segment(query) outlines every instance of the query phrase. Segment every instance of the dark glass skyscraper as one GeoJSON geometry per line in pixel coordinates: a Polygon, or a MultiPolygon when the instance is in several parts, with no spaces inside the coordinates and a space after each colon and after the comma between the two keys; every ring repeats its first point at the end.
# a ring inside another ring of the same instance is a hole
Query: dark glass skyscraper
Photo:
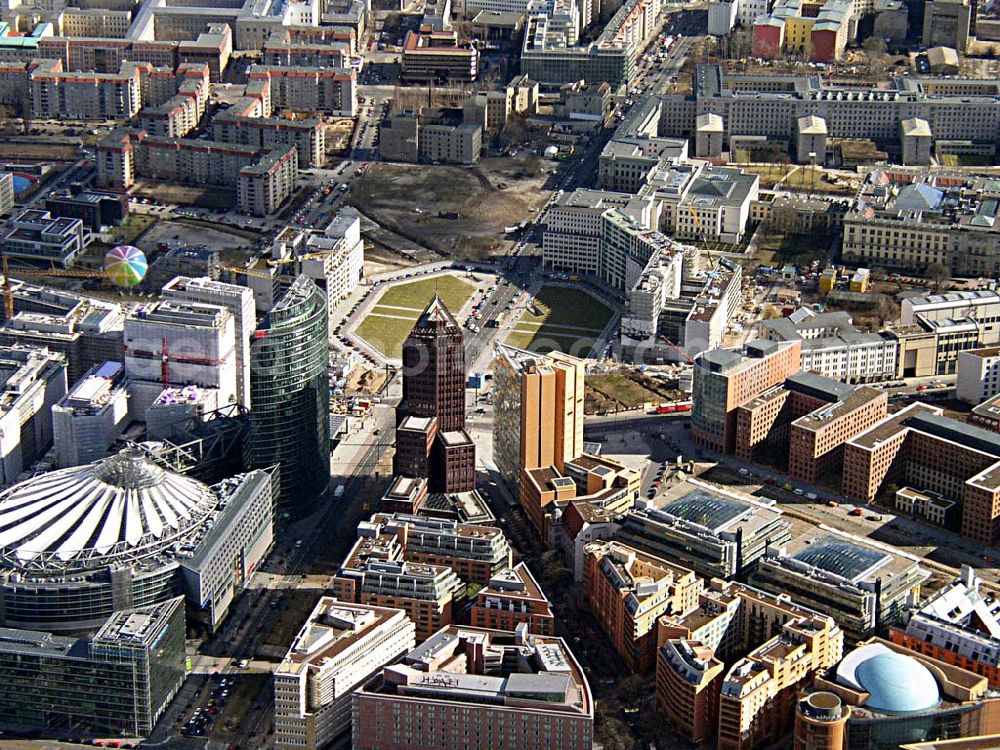
{"type": "Polygon", "coordinates": [[[397,411],[396,455],[393,469],[396,474],[416,478],[428,478],[431,492],[466,492],[475,489],[475,446],[465,429],[465,353],[462,329],[439,297],[435,295],[415,323],[414,327],[403,345],[403,396],[397,411]]]}
{"type": "Polygon", "coordinates": [[[308,515],[315,506],[315,501],[326,492],[330,481],[329,452],[328,319],[326,297],[322,290],[308,277],[300,275],[277,303],[255,333],[251,346],[251,463],[254,468],[264,468],[278,463],[280,481],[279,512],[289,512],[294,518],[308,515]]]}

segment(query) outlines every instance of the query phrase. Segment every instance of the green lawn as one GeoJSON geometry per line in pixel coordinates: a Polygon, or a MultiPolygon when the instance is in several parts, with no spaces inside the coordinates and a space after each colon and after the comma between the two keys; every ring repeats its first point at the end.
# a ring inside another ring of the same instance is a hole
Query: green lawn
{"type": "Polygon", "coordinates": [[[584,357],[590,355],[590,349],[613,315],[612,311],[585,291],[559,286],[543,286],[534,300],[524,312],[506,341],[513,346],[543,353],[554,349],[584,357]]]}
{"type": "Polygon", "coordinates": [[[355,329],[358,335],[389,358],[400,358],[402,345],[418,316],[432,298],[436,291],[450,311],[457,315],[474,292],[474,286],[453,276],[446,275],[393,286],[386,290],[369,313],[355,329]]]}

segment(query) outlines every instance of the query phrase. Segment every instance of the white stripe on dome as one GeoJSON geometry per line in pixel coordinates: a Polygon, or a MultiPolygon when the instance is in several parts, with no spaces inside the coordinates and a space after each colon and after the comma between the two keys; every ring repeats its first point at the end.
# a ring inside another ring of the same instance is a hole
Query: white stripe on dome
{"type": "Polygon", "coordinates": [[[142,492],[140,495],[144,522],[148,532],[157,538],[161,537],[164,529],[164,525],[157,508],[157,504],[153,502],[150,492],[142,492]]]}
{"type": "Polygon", "coordinates": [[[80,487],[81,492],[66,501],[72,504],[59,516],[54,519],[52,523],[43,528],[28,544],[39,553],[49,550],[78,524],[92,503],[94,492],[92,488],[80,487]]]}
{"type": "Polygon", "coordinates": [[[124,537],[126,542],[130,545],[137,545],[143,537],[143,525],[139,510],[139,501],[136,490],[130,490],[126,493],[125,502],[125,524],[124,537]]]}
{"type": "Polygon", "coordinates": [[[116,494],[113,499],[103,526],[100,531],[95,547],[98,553],[105,554],[120,540],[123,512],[124,498],[122,494],[116,494]]]}
{"type": "Polygon", "coordinates": [[[74,557],[83,549],[88,546],[87,544],[94,536],[99,523],[114,493],[108,488],[103,488],[102,492],[98,487],[98,495],[90,506],[87,515],[64,543],[55,551],[58,558],[65,561],[74,557]]]}
{"type": "MultiPolygon", "coordinates": [[[[59,519],[77,503],[77,495],[75,491],[55,502],[52,502],[7,532],[4,536],[16,534],[16,538],[7,543],[17,545],[17,558],[24,560],[30,560],[47,550],[44,543],[35,543],[36,536],[40,536],[45,528],[59,519]]],[[[4,539],[0,538],[0,546],[3,546],[4,539]]]]}

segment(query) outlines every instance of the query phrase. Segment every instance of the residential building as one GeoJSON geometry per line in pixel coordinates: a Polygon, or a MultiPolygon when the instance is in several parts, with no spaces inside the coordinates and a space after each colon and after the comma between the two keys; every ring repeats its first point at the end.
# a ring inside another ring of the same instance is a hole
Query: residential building
{"type": "Polygon", "coordinates": [[[212,122],[212,137],[215,142],[248,146],[258,149],[274,148],[280,146],[293,146],[297,151],[299,164],[303,169],[325,165],[326,159],[325,126],[321,119],[311,119],[293,120],[281,117],[251,116],[236,112],[231,108],[216,115],[212,122]]]}
{"type": "Polygon", "coordinates": [[[695,608],[703,582],[691,571],[618,542],[593,542],[585,548],[583,593],[588,606],[628,669],[634,672],[646,672],[655,666],[657,637],[656,622],[661,615],[681,615],[695,608]]]}
{"type": "Polygon", "coordinates": [[[519,496],[522,471],[551,466],[564,472],[566,462],[583,453],[584,386],[585,364],[583,360],[556,351],[546,355],[538,355],[499,343],[496,348],[493,389],[495,415],[493,432],[494,460],[501,477],[515,496],[519,496]]]}
{"type": "Polygon", "coordinates": [[[488,584],[477,593],[475,602],[471,610],[471,623],[473,627],[509,631],[515,631],[520,625],[525,624],[529,633],[540,636],[555,636],[555,619],[548,599],[524,562],[520,562],[512,568],[498,572],[490,580],[488,584]]]}
{"type": "Polygon", "coordinates": [[[106,362],[91,369],[86,376],[76,383],[66,396],[52,407],[53,435],[57,467],[64,468],[93,462],[105,457],[109,449],[128,424],[128,393],[125,381],[124,365],[117,362],[106,362]]]}
{"type": "Polygon", "coordinates": [[[342,117],[351,117],[357,114],[357,73],[351,68],[340,69],[320,67],[298,66],[254,65],[247,71],[248,80],[268,80],[272,108],[277,109],[288,109],[298,111],[319,111],[342,117]]]}
{"type": "Polygon", "coordinates": [[[508,745],[511,734],[518,748],[525,750],[589,750],[593,745],[593,701],[584,672],[562,639],[529,634],[523,626],[512,632],[449,625],[359,690],[354,697],[352,746],[358,750],[398,750],[415,745],[459,745],[469,750],[492,750],[508,745]],[[434,723],[419,720],[432,708],[439,721],[434,723]]]}
{"type": "Polygon", "coordinates": [[[736,445],[736,425],[737,407],[779,384],[800,369],[801,345],[800,341],[780,342],[756,341],[747,344],[742,352],[723,349],[710,350],[699,355],[694,359],[692,401],[692,437],[700,444],[722,452],[732,452],[736,445]]]}
{"type": "Polygon", "coordinates": [[[734,27],[737,19],[739,4],[738,0],[715,0],[708,5],[708,34],[715,36],[724,36],[730,33],[734,27]]]}
{"type": "Polygon", "coordinates": [[[136,737],[148,735],[180,689],[186,677],[184,598],[174,597],[158,604],[114,612],[91,639],[73,638],[40,631],[0,628],[0,725],[19,731],[51,732],[53,726],[72,726],[106,736],[136,737]]]}
{"type": "Polygon", "coordinates": [[[958,353],[956,388],[955,395],[957,399],[966,403],[977,405],[1000,393],[1000,348],[995,347],[962,351],[958,353]]]}
{"type": "Polygon", "coordinates": [[[863,333],[856,328],[849,313],[842,311],[827,313],[816,313],[806,308],[801,308],[792,316],[761,322],[762,336],[771,341],[801,340],[801,369],[805,372],[815,372],[828,378],[849,383],[870,383],[895,378],[898,367],[898,340],[887,333],[863,333]]]}
{"type": "Polygon", "coordinates": [[[769,13],[758,18],[753,25],[753,55],[773,59],[789,53],[800,55],[814,62],[833,63],[840,59],[848,42],[856,36],[854,10],[849,0],[827,0],[823,2],[807,2],[803,0],[778,0],[769,13]]]}
{"type": "Polygon", "coordinates": [[[133,117],[138,114],[142,104],[141,94],[140,67],[134,63],[123,63],[120,72],[108,73],[64,71],[62,60],[45,59],[33,61],[28,74],[32,117],[40,119],[123,120],[133,117]]]}
{"type": "Polygon", "coordinates": [[[68,266],[74,262],[78,255],[82,255],[93,239],[91,233],[79,219],[55,216],[48,211],[28,208],[24,210],[12,219],[10,228],[3,240],[4,253],[7,258],[19,258],[68,266]]]}
{"type": "Polygon", "coordinates": [[[370,521],[359,523],[359,534],[376,536],[395,535],[403,551],[404,561],[451,567],[464,582],[487,586],[493,578],[510,569],[512,562],[512,550],[502,530],[494,527],[459,523],[455,520],[434,518],[398,513],[379,513],[372,516],[370,521]]]}
{"type": "Polygon", "coordinates": [[[991,687],[996,688],[1000,683],[1000,606],[992,593],[985,589],[982,581],[971,567],[963,566],[960,576],[907,612],[902,623],[891,628],[889,636],[893,643],[951,665],[963,668],[987,678],[991,687]]]}
{"type": "MultiPolygon", "coordinates": [[[[985,678],[927,655],[916,653],[882,638],[871,638],[846,654],[839,664],[817,677],[806,693],[807,698],[816,692],[839,697],[843,709],[849,709],[841,732],[834,730],[826,736],[830,750],[881,750],[904,740],[903,747],[925,748],[933,741],[933,747],[950,746],[948,739],[965,738],[971,743],[977,735],[994,733],[998,703],[985,678]]],[[[823,705],[836,705],[827,698],[823,705]]],[[[801,734],[805,727],[797,727],[797,733],[801,734]]]]}
{"type": "Polygon", "coordinates": [[[10,172],[0,172],[0,216],[4,216],[12,212],[15,207],[15,195],[13,181],[13,174],[10,172]]]}
{"type": "Polygon", "coordinates": [[[163,390],[171,385],[178,386],[192,385],[216,390],[218,406],[223,406],[237,402],[237,353],[236,334],[233,315],[227,308],[182,300],[165,300],[136,306],[126,318],[124,330],[124,362],[129,381],[129,411],[131,420],[145,421],[145,413],[163,390]]]}
{"type": "Polygon", "coordinates": [[[279,465],[281,486],[278,509],[299,516],[308,515],[323,498],[329,486],[330,476],[328,343],[329,331],[326,296],[311,280],[300,275],[259,324],[250,345],[251,434],[251,465],[258,467],[279,465]]]}
{"type": "Polygon", "coordinates": [[[964,537],[985,545],[993,545],[1000,537],[1000,518],[996,510],[1000,490],[996,465],[1000,457],[1000,441],[996,432],[944,417],[940,408],[916,402],[883,420],[845,444],[842,488],[845,495],[856,502],[872,502],[893,485],[910,487],[922,492],[931,491],[944,498],[961,503],[961,532],[964,537]]]}
{"type": "Polygon", "coordinates": [[[994,396],[973,408],[967,420],[971,424],[996,432],[1000,432],[1000,395],[994,396]]]}
{"type": "Polygon", "coordinates": [[[768,546],[779,546],[791,541],[791,527],[779,509],[767,506],[754,499],[738,497],[730,493],[724,494],[693,480],[677,485],[664,496],[662,506],[641,500],[625,514],[616,538],[632,546],[688,567],[703,577],[727,579],[743,578],[763,555],[768,546]]]}
{"type": "Polygon", "coordinates": [[[818,537],[810,534],[797,537],[786,547],[768,549],[749,578],[750,584],[775,594],[787,594],[795,601],[836,619],[849,642],[857,641],[900,621],[909,602],[919,594],[921,585],[931,574],[919,566],[919,560],[893,548],[825,529],[818,537]]]}
{"type": "Polygon", "coordinates": [[[695,607],[683,614],[662,616],[658,622],[656,692],[658,705],[678,731],[689,740],[703,745],[714,741],[722,748],[751,748],[779,740],[792,727],[798,690],[810,684],[816,675],[841,660],[844,636],[834,619],[800,605],[786,595],[772,595],[741,583],[726,583],[716,579],[709,581],[699,593],[695,607]]]}
{"type": "Polygon", "coordinates": [[[475,489],[475,445],[465,429],[465,350],[462,329],[442,300],[436,294],[417,319],[402,348],[403,384],[402,398],[396,410],[397,424],[397,454],[394,460],[394,473],[413,478],[428,478],[432,492],[468,492],[475,489]]]}
{"type": "Polygon", "coordinates": [[[29,469],[33,463],[42,458],[53,443],[53,423],[52,408],[67,394],[66,361],[62,355],[41,347],[15,345],[0,347],[0,484],[8,486],[21,478],[21,473],[29,469]]]}
{"type": "Polygon", "coordinates": [[[416,644],[414,625],[402,610],[342,602],[325,595],[317,602],[274,673],[274,698],[275,748],[319,750],[350,728],[353,692],[379,671],[413,649],[416,644]]]}
{"type": "Polygon", "coordinates": [[[340,600],[403,610],[414,624],[416,641],[422,642],[429,638],[442,627],[451,624],[458,605],[464,600],[466,586],[449,566],[405,562],[403,548],[395,534],[370,535],[367,529],[359,529],[360,537],[341,565],[338,573],[331,583],[330,592],[340,600]]]}

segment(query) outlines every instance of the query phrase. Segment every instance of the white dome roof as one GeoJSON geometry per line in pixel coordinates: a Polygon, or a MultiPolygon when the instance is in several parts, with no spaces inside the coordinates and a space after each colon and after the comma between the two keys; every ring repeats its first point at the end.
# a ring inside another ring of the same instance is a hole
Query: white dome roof
{"type": "Polygon", "coordinates": [[[60,569],[106,565],[118,558],[146,556],[158,552],[204,520],[217,501],[207,486],[192,478],[166,471],[140,453],[125,450],[120,454],[93,464],[54,471],[25,481],[0,494],[0,559],[7,567],[41,569],[52,565],[60,569]]]}

